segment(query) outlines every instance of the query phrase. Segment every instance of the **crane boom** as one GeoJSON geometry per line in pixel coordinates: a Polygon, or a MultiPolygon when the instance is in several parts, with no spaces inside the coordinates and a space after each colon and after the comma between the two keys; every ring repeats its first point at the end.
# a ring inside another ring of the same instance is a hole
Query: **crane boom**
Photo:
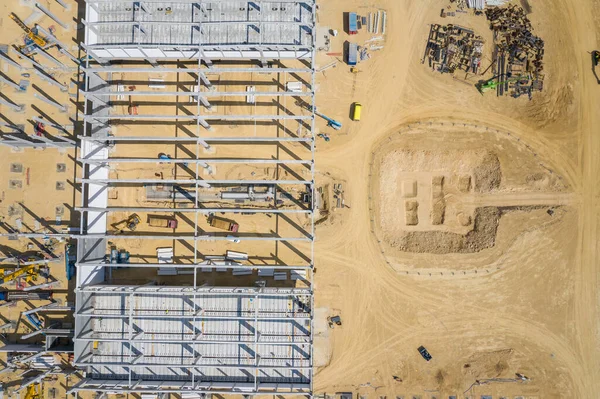
{"type": "Polygon", "coordinates": [[[27,266],[20,268],[9,274],[4,276],[0,276],[0,284],[3,284],[14,280],[26,274],[29,274],[34,273],[35,265],[27,265],[27,266]]]}
{"type": "Polygon", "coordinates": [[[47,44],[46,40],[37,34],[31,29],[30,29],[14,12],[10,14],[10,18],[26,33],[28,38],[32,40],[37,46],[43,47],[47,44]]]}

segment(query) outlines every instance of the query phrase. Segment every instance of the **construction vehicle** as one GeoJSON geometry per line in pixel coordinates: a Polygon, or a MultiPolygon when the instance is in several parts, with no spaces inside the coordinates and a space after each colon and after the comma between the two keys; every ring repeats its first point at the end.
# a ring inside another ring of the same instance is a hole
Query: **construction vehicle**
{"type": "Polygon", "coordinates": [[[597,80],[597,83],[600,84],[600,79],[596,71],[596,67],[600,64],[600,52],[599,50],[595,50],[591,52],[592,58],[592,70],[597,80]]]}
{"type": "Polygon", "coordinates": [[[356,67],[351,67],[350,70],[351,73],[355,74],[361,72],[361,70],[356,67]]]}
{"type": "MultiPolygon", "coordinates": [[[[324,119],[328,122],[327,126],[331,127],[336,130],[340,130],[342,126],[343,125],[339,122],[333,119],[328,117],[323,114],[318,112],[316,107],[314,107],[314,111],[315,115],[317,115],[324,119]]],[[[306,104],[306,108],[310,111],[312,111],[313,109],[312,105],[306,104]]]]}
{"type": "Polygon", "coordinates": [[[321,138],[322,138],[327,142],[331,141],[330,140],[330,138],[327,134],[321,133],[317,134],[317,136],[321,138]]]}
{"type": "MultiPolygon", "coordinates": [[[[138,106],[133,104],[131,95],[129,95],[129,99],[128,112],[129,115],[138,115],[138,106]]],[[[134,91],[136,88],[136,86],[130,86],[128,87],[129,91],[134,91]]]]}
{"type": "Polygon", "coordinates": [[[208,222],[210,226],[225,230],[232,232],[238,232],[239,228],[239,224],[232,220],[213,215],[208,216],[208,222]]]}
{"type": "Polygon", "coordinates": [[[23,277],[27,277],[27,280],[30,281],[36,277],[37,277],[36,265],[27,265],[16,270],[11,273],[1,276],[0,277],[0,284],[8,283],[18,278],[23,277]]]}
{"type": "Polygon", "coordinates": [[[355,121],[360,121],[361,117],[362,110],[362,106],[360,103],[356,102],[354,104],[353,102],[352,116],[352,120],[355,121]]]}
{"type": "Polygon", "coordinates": [[[0,300],[3,301],[9,302],[21,300],[51,300],[53,296],[53,292],[51,291],[28,292],[24,291],[2,291],[0,294],[0,300]]]}
{"type": "Polygon", "coordinates": [[[10,18],[24,31],[29,39],[36,45],[42,48],[47,45],[47,41],[44,38],[37,34],[37,29],[33,30],[28,27],[15,13],[11,13],[10,18]]]}
{"type": "Polygon", "coordinates": [[[149,225],[154,227],[173,228],[177,228],[178,224],[178,220],[172,217],[167,217],[152,215],[148,215],[148,216],[147,220],[149,225]]]}
{"type": "Polygon", "coordinates": [[[507,79],[501,81],[499,78],[503,75],[498,75],[493,77],[486,81],[481,81],[475,85],[478,90],[482,94],[487,91],[496,89],[499,85],[518,81],[522,78],[527,78],[526,74],[514,77],[509,74],[504,75],[507,79]]]}
{"type": "Polygon", "coordinates": [[[338,315],[334,316],[331,316],[327,318],[328,324],[331,329],[332,327],[333,329],[334,325],[342,326],[342,321],[340,316],[338,315]]]}
{"type": "Polygon", "coordinates": [[[131,215],[128,218],[113,224],[112,223],[112,227],[118,230],[120,231],[118,232],[123,232],[125,227],[131,231],[135,231],[137,228],[137,226],[141,221],[140,217],[135,213],[131,215]],[[123,228],[120,227],[123,226],[123,228]]]}
{"type": "Polygon", "coordinates": [[[28,386],[25,394],[24,399],[40,399],[42,398],[41,393],[41,388],[39,383],[35,383],[28,386]]]}

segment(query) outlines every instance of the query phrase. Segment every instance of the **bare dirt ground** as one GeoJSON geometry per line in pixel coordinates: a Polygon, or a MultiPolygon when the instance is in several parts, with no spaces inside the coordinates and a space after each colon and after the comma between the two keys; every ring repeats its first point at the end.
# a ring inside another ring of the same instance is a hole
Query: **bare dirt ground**
{"type": "MultiPolygon", "coordinates": [[[[361,14],[386,8],[388,19],[385,47],[359,66],[361,73],[351,74],[343,62],[319,74],[318,82],[318,110],[345,123],[341,132],[334,132],[320,119],[318,129],[331,135],[331,142],[318,141],[318,184],[323,190],[327,209],[317,226],[316,277],[317,328],[315,394],[349,391],[366,397],[442,398],[450,395],[543,398],[599,398],[600,394],[598,350],[598,219],[599,87],[590,69],[590,51],[599,48],[600,0],[530,0],[534,30],[546,43],[546,89],[530,101],[495,97],[491,92],[482,97],[472,85],[435,73],[420,63],[430,23],[455,23],[476,29],[490,50],[491,38],[485,18],[460,14],[443,20],[438,16],[448,0],[320,0],[319,24],[340,30],[340,35],[332,40],[330,52],[340,52],[346,39],[361,44],[372,36],[364,33],[351,37],[342,32],[343,12],[356,11],[361,14]],[[475,248],[463,252],[428,233],[451,233],[463,238],[476,229],[477,210],[492,208],[494,227],[475,248]],[[498,162],[489,190],[476,191],[477,169],[489,155],[498,162]],[[403,181],[414,181],[419,205],[416,224],[406,224],[404,194],[412,188],[403,181]],[[350,122],[349,114],[352,101],[364,104],[362,122],[350,122]],[[328,330],[325,317],[340,313],[344,326],[328,330]],[[434,358],[426,364],[415,348],[425,345],[434,358]],[[506,382],[520,372],[530,378],[528,383],[506,382]],[[381,181],[397,180],[382,192],[381,181]],[[427,233],[426,237],[403,239],[414,233],[427,233]],[[475,381],[491,379],[488,385],[472,386],[475,381]],[[439,217],[441,197],[445,200],[443,217],[439,217]],[[467,188],[465,176],[471,176],[471,188],[467,188]],[[333,194],[344,199],[338,207],[333,194]]],[[[56,163],[67,163],[74,152],[30,151],[25,155],[2,149],[2,216],[9,218],[8,207],[23,200],[34,215],[24,212],[22,221],[36,229],[36,219],[55,220],[57,206],[65,206],[64,221],[70,217],[68,205],[77,204],[70,190],[56,191],[55,182],[72,180],[77,171],[55,172],[56,163]],[[23,172],[10,172],[11,163],[22,163],[23,172]],[[10,180],[21,180],[21,188],[10,188],[10,180]]],[[[25,19],[31,9],[13,0],[0,4],[2,43],[16,43],[22,34],[7,16],[12,10],[25,19]]],[[[17,103],[33,104],[59,123],[69,123],[65,114],[27,94],[7,92],[2,92],[17,103]]],[[[68,97],[33,76],[32,81],[66,105],[68,97]]],[[[25,124],[32,113],[16,114],[0,108],[0,114],[14,123],[25,124]]],[[[75,44],[76,30],[60,33],[60,40],[75,44]]],[[[320,53],[322,67],[337,58],[320,53]]],[[[2,71],[16,81],[20,73],[10,69],[2,71]]],[[[56,77],[68,83],[70,73],[57,72],[56,77]]],[[[5,314],[10,320],[19,316],[16,307],[5,314]]],[[[60,15],[67,21],[73,16],[75,8],[60,15]]],[[[55,13],[60,11],[56,2],[45,2],[55,13]]],[[[55,276],[61,280],[64,267],[58,264],[55,276]]]]}
{"type": "MultiPolygon", "coordinates": [[[[343,180],[346,208],[319,224],[317,232],[316,291],[317,321],[327,315],[340,314],[344,324],[331,330],[322,324],[317,328],[315,394],[345,392],[368,397],[440,398],[459,397],[600,398],[598,351],[598,271],[597,248],[598,213],[599,89],[591,70],[590,51],[598,47],[600,1],[530,0],[534,32],[545,40],[545,89],[531,100],[481,96],[473,86],[434,72],[420,63],[430,23],[452,23],[476,29],[492,46],[484,17],[461,14],[441,20],[440,11],[449,1],[335,1],[321,2],[319,23],[341,31],[332,41],[330,52],[340,52],[345,39],[361,44],[375,35],[342,33],[343,12],[354,11],[364,15],[379,8],[387,10],[388,23],[384,49],[372,53],[372,59],[359,64],[360,73],[354,74],[342,63],[319,74],[319,110],[345,124],[340,133],[334,133],[320,120],[319,128],[330,133],[331,141],[318,143],[317,163],[321,185],[343,180]],[[486,237],[484,246],[462,252],[431,237],[431,232],[465,236],[475,228],[474,209],[496,209],[496,229],[486,237]],[[476,154],[491,153],[499,160],[498,184],[479,194],[475,189],[476,154]],[[445,199],[445,221],[429,216],[437,197],[445,199]],[[364,105],[362,121],[349,120],[350,103],[356,101],[364,105]],[[406,213],[405,200],[419,200],[417,225],[406,213]],[[434,357],[427,364],[416,350],[423,344],[434,357]],[[502,381],[514,378],[517,372],[531,378],[527,383],[502,381]],[[472,177],[471,190],[465,193],[463,175],[472,177]],[[434,176],[444,176],[441,190],[433,183],[434,176]],[[427,235],[415,240],[401,238],[416,233],[427,235]],[[489,384],[472,386],[476,380],[489,380],[489,384]]],[[[333,57],[320,53],[320,65],[328,65],[333,57]]]]}

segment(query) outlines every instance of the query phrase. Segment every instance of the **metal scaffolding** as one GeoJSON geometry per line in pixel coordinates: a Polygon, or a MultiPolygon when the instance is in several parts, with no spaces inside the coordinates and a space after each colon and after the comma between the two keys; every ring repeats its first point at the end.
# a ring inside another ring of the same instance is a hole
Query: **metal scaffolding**
{"type": "Polygon", "coordinates": [[[87,370],[87,377],[69,391],[111,392],[239,393],[245,395],[312,395],[312,367],[314,223],[315,76],[316,0],[243,1],[237,0],[86,0],[84,81],[80,91],[84,99],[83,132],[78,160],[81,165],[81,221],[78,239],[75,339],[75,364],[87,370]],[[104,286],[104,269],[115,266],[107,256],[109,239],[125,245],[132,240],[152,240],[183,243],[194,253],[191,258],[137,262],[121,264],[117,267],[174,269],[190,275],[190,286],[104,286]],[[196,286],[199,273],[220,268],[241,274],[255,273],[267,280],[279,276],[286,288],[260,287],[233,288],[196,286]],[[142,219],[151,213],[189,220],[192,225],[176,227],[167,233],[154,231],[116,232],[108,229],[118,213],[138,213],[142,219]],[[240,246],[269,241],[300,257],[288,262],[276,255],[268,262],[252,252],[236,261],[205,253],[207,249],[234,242],[240,246]],[[222,213],[252,219],[253,230],[214,232],[201,217],[222,213]],[[117,189],[138,197],[145,191],[145,203],[109,199],[109,191],[117,189]],[[174,156],[154,156],[151,147],[186,147],[174,156]],[[269,168],[272,172],[246,177],[231,171],[238,168],[269,168]],[[154,173],[154,168],[171,168],[172,177],[154,173]],[[137,167],[141,174],[128,173],[137,167]],[[152,111],[158,105],[161,114],[152,111]]]}

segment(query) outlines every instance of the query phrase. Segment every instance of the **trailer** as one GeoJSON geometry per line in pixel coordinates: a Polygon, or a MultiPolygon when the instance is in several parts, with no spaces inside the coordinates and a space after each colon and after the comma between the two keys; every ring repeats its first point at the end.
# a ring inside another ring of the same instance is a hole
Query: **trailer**
{"type": "Polygon", "coordinates": [[[354,43],[349,43],[348,47],[347,60],[347,64],[351,66],[355,66],[357,65],[358,55],[358,45],[354,43]]]}
{"type": "Polygon", "coordinates": [[[357,34],[358,32],[358,25],[357,14],[353,12],[349,12],[351,13],[348,13],[348,32],[350,35],[357,34]]]}
{"type": "Polygon", "coordinates": [[[10,301],[25,300],[51,300],[52,298],[53,292],[51,291],[27,292],[23,291],[4,291],[0,293],[0,300],[10,302],[10,301]]]}

